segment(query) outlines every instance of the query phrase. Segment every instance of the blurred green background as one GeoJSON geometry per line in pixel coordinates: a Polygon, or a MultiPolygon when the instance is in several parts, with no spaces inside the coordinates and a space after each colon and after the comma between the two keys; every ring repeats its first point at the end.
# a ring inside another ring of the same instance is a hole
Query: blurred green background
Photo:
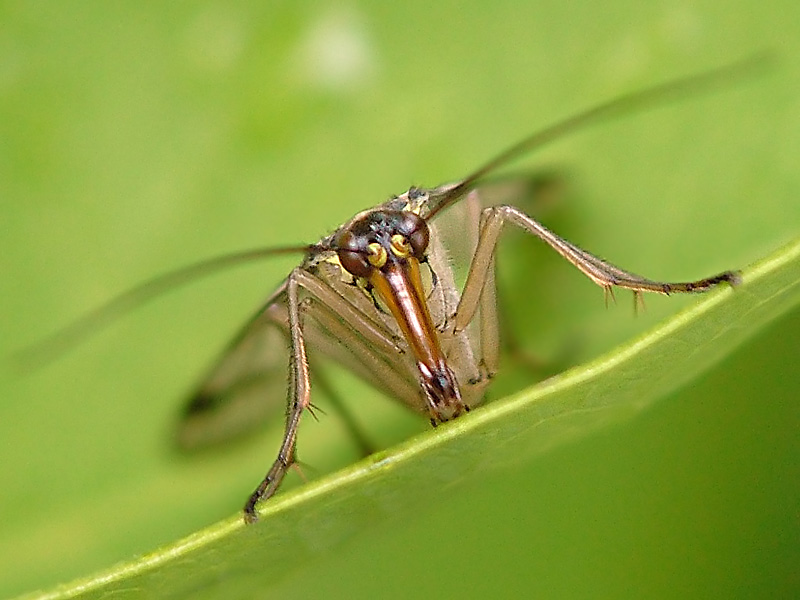
{"type": "MultiPolygon", "coordinates": [[[[433,185],[456,179],[531,130],[614,95],[725,63],[767,48],[779,59],[772,73],[724,91],[602,126],[553,145],[520,165],[526,169],[558,167],[570,173],[568,200],[545,217],[548,224],[584,247],[651,278],[686,279],[748,264],[796,236],[800,228],[800,7],[788,1],[616,2],[582,6],[551,2],[440,3],[116,2],[0,3],[0,350],[5,355],[41,337],[129,286],[173,267],[230,250],[316,240],[357,211],[415,185],[433,185]]],[[[322,551],[259,594],[304,597],[510,596],[526,593],[552,597],[793,597],[800,589],[800,466],[797,350],[800,316],[796,310],[768,328],[715,369],[636,419],[556,450],[531,464],[474,482],[424,512],[398,513],[359,535],[322,551]]],[[[22,379],[4,372],[0,394],[0,596],[7,597],[81,576],[150,550],[235,512],[262,475],[277,448],[279,421],[265,435],[213,454],[181,458],[170,451],[170,433],[182,396],[235,329],[292,266],[292,259],[278,259],[180,290],[124,320],[52,366],[22,379]]],[[[548,359],[586,360],[653,325],[694,299],[648,299],[648,311],[634,320],[626,296],[606,311],[599,291],[533,241],[510,235],[499,275],[508,289],[508,315],[526,348],[548,359]]],[[[427,424],[335,371],[374,438],[385,445],[426,429],[427,424]]],[[[312,476],[346,465],[356,456],[333,415],[301,429],[300,450],[312,476]]]]}

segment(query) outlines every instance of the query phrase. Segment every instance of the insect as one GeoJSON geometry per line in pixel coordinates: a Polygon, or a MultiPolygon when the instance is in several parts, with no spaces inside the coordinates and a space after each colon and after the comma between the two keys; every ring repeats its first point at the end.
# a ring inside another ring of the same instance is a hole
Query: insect
{"type": "Polygon", "coordinates": [[[724,283],[735,287],[740,281],[739,273],[730,271],[689,282],[665,282],[648,279],[616,267],[557,235],[512,204],[482,206],[480,193],[488,178],[512,161],[553,140],[590,125],[724,83],[754,61],[750,60],[619,97],[563,120],[528,137],[457,182],[427,189],[414,187],[376,207],[360,212],[317,243],[290,247],[258,249],[214,258],[158,277],[132,289],[54,335],[28,353],[40,360],[49,360],[124,313],[174,287],[240,263],[296,252],[304,257],[229,344],[188,400],[179,435],[186,446],[220,432],[240,428],[259,418],[266,397],[279,392],[288,357],[288,385],[285,430],[276,458],[244,507],[245,522],[257,521],[257,504],[275,494],[289,469],[297,462],[297,434],[302,415],[312,409],[308,347],[344,365],[378,389],[428,417],[432,426],[462,416],[480,403],[498,367],[500,348],[497,303],[494,279],[494,254],[501,232],[508,227],[519,228],[543,241],[610,295],[614,287],[631,290],[637,302],[645,291],[663,294],[704,292],[724,283]],[[462,212],[464,227],[460,240],[470,258],[465,281],[460,290],[437,223],[444,212],[462,212]]]}

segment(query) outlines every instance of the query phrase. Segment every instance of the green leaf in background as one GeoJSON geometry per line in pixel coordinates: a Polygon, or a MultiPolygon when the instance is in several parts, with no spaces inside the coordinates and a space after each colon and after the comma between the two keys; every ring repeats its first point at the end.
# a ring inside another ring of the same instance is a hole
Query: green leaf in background
{"type": "Polygon", "coordinates": [[[577,368],[524,392],[476,411],[468,418],[446,424],[433,435],[423,435],[271,502],[258,525],[246,526],[239,515],[143,557],[50,593],[52,598],[91,597],[132,594],[141,597],[176,597],[195,598],[246,597],[270,591],[280,580],[298,570],[312,577],[308,563],[357,535],[366,526],[410,518],[441,498],[473,490],[496,469],[509,469],[532,461],[560,445],[635,414],[724,356],[768,322],[800,304],[800,241],[745,273],[745,286],[736,292],[717,292],[633,343],[583,367],[577,368]]]}
{"type": "MultiPolygon", "coordinates": [[[[485,408],[436,432],[341,372],[330,373],[376,441],[385,446],[421,434],[344,470],[278,495],[259,527],[244,529],[234,514],[273,458],[281,426],[215,454],[177,457],[168,444],[181,397],[226,340],[293,264],[287,259],[232,273],[164,297],[35,376],[0,380],[0,597],[9,597],[100,572],[117,575],[91,586],[85,597],[367,597],[450,596],[719,597],[796,596],[800,558],[797,338],[797,245],[800,216],[800,13],[789,1],[612,2],[577,7],[554,1],[491,3],[270,3],[4,3],[0,9],[0,286],[0,353],[10,354],[140,280],[203,257],[252,246],[314,241],[357,211],[410,187],[453,181],[527,132],[609,97],[770,49],[779,60],[775,72],[723,91],[602,126],[552,145],[520,167],[565,169],[571,176],[567,202],[541,217],[560,234],[624,267],[657,279],[691,279],[773,256],[746,271],[746,286],[704,298],[652,298],[638,319],[624,305],[606,310],[595,287],[527,237],[508,235],[499,263],[509,319],[526,349],[548,360],[564,355],[584,366],[505,399],[531,381],[512,369],[485,408]],[[110,565],[143,553],[144,561],[106,572],[110,565]]],[[[322,475],[352,463],[357,453],[333,415],[301,428],[300,455],[322,475]]]]}

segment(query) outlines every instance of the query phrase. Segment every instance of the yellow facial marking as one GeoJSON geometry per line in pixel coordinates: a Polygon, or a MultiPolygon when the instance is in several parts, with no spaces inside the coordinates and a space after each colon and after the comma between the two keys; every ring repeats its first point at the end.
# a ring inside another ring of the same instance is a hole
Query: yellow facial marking
{"type": "Polygon", "coordinates": [[[404,258],[411,254],[411,248],[408,242],[404,236],[400,234],[394,234],[391,239],[391,250],[397,257],[404,258]]]}
{"type": "Polygon", "coordinates": [[[335,254],[334,254],[326,258],[325,258],[323,262],[334,266],[338,268],[339,276],[341,281],[345,283],[351,283],[355,281],[355,277],[342,267],[339,257],[335,254]]]}
{"type": "Polygon", "coordinates": [[[373,242],[368,245],[369,254],[367,258],[368,262],[373,266],[377,268],[381,268],[386,264],[387,258],[387,253],[384,247],[380,244],[376,242],[373,242]]]}
{"type": "Polygon", "coordinates": [[[412,200],[408,200],[402,209],[402,210],[415,213],[419,216],[423,216],[422,215],[423,208],[427,208],[428,194],[424,194],[417,197],[412,200]]]}

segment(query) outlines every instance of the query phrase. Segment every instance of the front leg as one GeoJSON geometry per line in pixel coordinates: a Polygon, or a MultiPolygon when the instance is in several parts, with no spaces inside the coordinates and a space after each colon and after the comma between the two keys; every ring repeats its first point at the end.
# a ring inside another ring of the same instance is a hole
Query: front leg
{"type": "Polygon", "coordinates": [[[298,428],[302,414],[310,404],[310,381],[308,363],[301,321],[298,296],[300,268],[296,268],[289,276],[286,289],[288,313],[288,325],[290,336],[290,372],[285,431],[278,456],[257,489],[253,492],[244,507],[244,518],[246,523],[252,523],[258,520],[256,505],[260,500],[268,498],[275,494],[288,470],[296,462],[296,441],[298,428]]]}
{"type": "Polygon", "coordinates": [[[727,271],[711,277],[689,282],[661,282],[648,279],[619,268],[578,247],[557,235],[532,218],[513,206],[501,205],[488,208],[483,211],[479,239],[459,303],[454,316],[452,326],[455,332],[463,330],[472,320],[490,279],[493,275],[492,268],[495,249],[502,228],[507,223],[513,224],[538,237],[564,257],[609,294],[614,286],[632,290],[637,298],[642,292],[654,292],[663,294],[704,292],[723,282],[733,286],[740,284],[740,273],[727,271]]]}

